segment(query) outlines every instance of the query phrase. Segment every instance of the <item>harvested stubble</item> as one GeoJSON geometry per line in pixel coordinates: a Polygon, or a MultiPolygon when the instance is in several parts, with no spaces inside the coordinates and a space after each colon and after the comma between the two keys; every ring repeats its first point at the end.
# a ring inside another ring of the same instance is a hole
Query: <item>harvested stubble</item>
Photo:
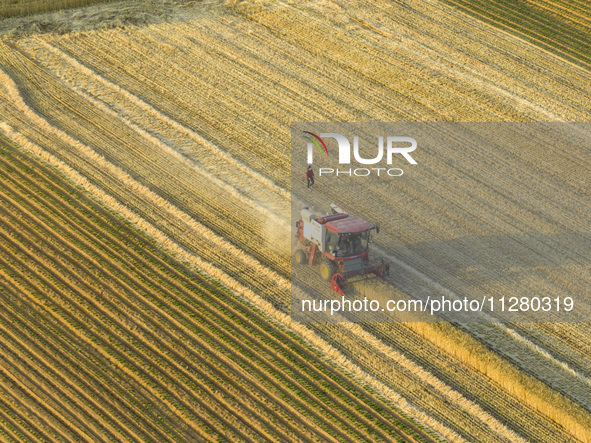
{"type": "MultiPolygon", "coordinates": [[[[539,401],[541,368],[558,362],[544,350],[544,335],[553,340],[563,333],[540,326],[533,344],[527,345],[528,330],[503,329],[503,341],[516,344],[515,356],[495,344],[495,335],[474,331],[440,330],[433,326],[397,328],[395,340],[388,330],[337,325],[315,327],[315,332],[294,324],[260,297],[277,304],[288,304],[288,251],[279,250],[272,239],[281,229],[266,230],[265,217],[270,214],[285,223],[289,181],[288,122],[295,120],[483,120],[589,119],[589,73],[453,10],[431,2],[376,2],[233,2],[235,13],[220,7],[188,21],[147,27],[25,39],[0,48],[2,64],[16,84],[5,78],[0,117],[10,124],[3,129],[17,141],[39,147],[41,155],[71,169],[100,199],[184,259],[199,266],[311,343],[415,417],[450,440],[513,441],[520,439],[554,441],[589,438],[589,413],[577,404],[577,385],[586,375],[567,366],[547,372],[560,381],[554,386],[546,379],[547,405],[539,401]],[[473,346],[464,351],[456,349],[454,336],[473,346]],[[504,370],[512,377],[498,380],[504,370]]],[[[461,275],[453,274],[453,264],[470,270],[471,252],[458,252],[462,245],[477,250],[486,246],[481,237],[493,233],[492,242],[510,255],[518,250],[510,242],[525,228],[552,233],[558,206],[549,203],[546,214],[534,214],[532,201],[512,202],[521,184],[509,176],[493,186],[506,191],[492,194],[475,185],[480,163],[502,161],[517,175],[539,178],[553,163],[533,152],[472,153],[462,179],[452,184],[438,173],[453,164],[454,152],[424,153],[421,185],[415,188],[399,183],[397,191],[419,204],[385,229],[401,233],[398,244],[385,244],[382,253],[396,256],[404,270],[425,286],[437,281],[450,282],[451,291],[464,289],[461,275]],[[434,256],[420,243],[427,233],[444,252],[434,256]],[[468,232],[475,238],[454,243],[451,239],[468,232]],[[510,203],[512,217],[502,216],[510,203]],[[474,214],[484,211],[491,221],[474,214]]],[[[535,183],[535,195],[550,200],[569,186],[583,205],[572,205],[560,223],[564,229],[579,229],[584,215],[585,184],[580,177],[562,173],[570,166],[589,168],[584,154],[553,151],[561,159],[553,173],[535,183]]],[[[585,282],[573,282],[548,266],[543,269],[554,279],[549,291],[578,291],[585,282]]],[[[476,270],[491,284],[473,290],[509,291],[513,283],[500,280],[495,270],[476,270]]],[[[342,197],[338,190],[327,188],[325,198],[312,197],[295,188],[295,195],[320,207],[342,197]]],[[[588,251],[573,243],[572,258],[584,279],[588,251]]],[[[560,242],[550,237],[519,239],[532,247],[556,249],[560,242]]],[[[533,275],[519,282],[522,290],[537,290],[545,282],[533,275]]],[[[146,350],[182,374],[184,370],[148,343],[146,350]]],[[[341,203],[354,212],[371,213],[362,201],[349,199],[341,203]]],[[[232,417],[236,432],[247,432],[248,407],[240,418],[232,417]]],[[[143,346],[126,355],[138,367],[143,346]]],[[[575,327],[563,330],[583,341],[585,332],[575,327]]],[[[376,198],[391,199],[393,190],[376,190],[376,198]]],[[[394,283],[405,290],[412,290],[411,278],[394,283]]],[[[133,432],[115,421],[111,432],[133,432]]],[[[182,389],[166,398],[189,395],[182,389]]],[[[166,404],[162,407],[182,409],[183,404],[166,404]]],[[[302,290],[315,292],[314,281],[302,290]]],[[[349,418],[333,426],[348,427],[349,418]]],[[[217,430],[226,425],[212,419],[217,430]]],[[[491,261],[501,257],[491,249],[491,261]]],[[[148,291],[151,278],[141,283],[148,291]]]]}
{"type": "MultiPolygon", "coordinates": [[[[20,148],[2,138],[1,166],[3,173],[1,230],[3,313],[9,314],[1,343],[6,353],[1,367],[12,364],[8,395],[23,404],[16,410],[33,417],[22,421],[32,426],[41,438],[73,438],[89,441],[105,439],[146,439],[159,441],[222,438],[244,440],[321,439],[328,442],[346,438],[387,440],[414,432],[417,439],[428,438],[421,430],[383,403],[353,385],[343,375],[335,376],[331,367],[318,361],[319,355],[282,330],[268,327],[267,319],[248,306],[159,251],[155,245],[96,204],[49,169],[19,152],[20,148]],[[395,421],[406,427],[406,434],[395,427],[395,421]],[[27,229],[17,232],[13,227],[25,223],[27,229]]],[[[44,161],[63,168],[63,163],[28,142],[27,149],[43,154],[44,161]]],[[[14,436],[27,431],[13,426],[14,436]]],[[[5,125],[2,130],[20,138],[5,125]]],[[[83,178],[79,184],[92,188],[83,178]]]]}
{"type": "MultiPolygon", "coordinates": [[[[37,123],[46,130],[47,134],[57,134],[62,142],[65,141],[73,145],[78,155],[87,151],[89,151],[87,147],[82,146],[80,143],[68,138],[66,135],[49,127],[41,121],[37,123]]],[[[39,117],[27,110],[23,101],[19,99],[15,92],[13,90],[11,98],[13,103],[21,108],[24,117],[28,118],[30,120],[39,120],[39,117]]],[[[95,167],[99,166],[102,170],[107,171],[114,168],[104,163],[104,160],[90,152],[88,152],[89,160],[95,163],[95,167]]],[[[133,184],[132,187],[135,189],[139,189],[138,184],[134,184],[132,182],[128,177],[123,177],[123,181],[129,186],[133,184]]],[[[478,435],[481,435],[483,431],[477,430],[483,426],[475,423],[474,428],[478,435]]],[[[172,220],[169,213],[169,215],[166,219],[168,224],[172,220]]],[[[261,279],[262,273],[258,275],[259,282],[261,279]]],[[[173,212],[175,212],[174,207],[168,210],[173,212]]],[[[195,237],[195,232],[192,232],[190,236],[195,237]]],[[[245,276],[242,273],[241,277],[244,281],[245,276]]],[[[283,286],[285,291],[285,282],[280,286],[283,286]]],[[[122,174],[120,172],[114,175],[117,176],[122,174]]],[[[435,424],[431,426],[437,427],[439,426],[435,424]]],[[[146,195],[146,191],[141,194],[146,195]]],[[[166,210],[166,205],[162,208],[166,210]]],[[[218,242],[218,247],[222,244],[218,242]]],[[[447,434],[447,430],[442,433],[447,434]]],[[[237,269],[245,269],[241,267],[237,269]]]]}
{"type": "Polygon", "coordinates": [[[13,0],[0,0],[0,16],[5,18],[9,17],[22,16],[40,13],[43,12],[54,11],[100,3],[104,3],[111,0],[21,0],[17,1],[13,0]]]}

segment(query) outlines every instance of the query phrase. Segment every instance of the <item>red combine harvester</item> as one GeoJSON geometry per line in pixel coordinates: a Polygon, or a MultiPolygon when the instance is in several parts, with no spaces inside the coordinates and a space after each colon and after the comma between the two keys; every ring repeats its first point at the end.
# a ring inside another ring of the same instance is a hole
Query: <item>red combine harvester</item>
{"type": "Polygon", "coordinates": [[[382,279],[389,273],[389,265],[382,260],[378,265],[369,265],[369,248],[373,229],[379,234],[379,227],[360,218],[343,212],[337,205],[331,204],[331,215],[321,216],[314,214],[306,207],[301,212],[301,218],[296,224],[296,237],[298,242],[295,252],[295,261],[299,264],[307,263],[311,266],[320,263],[320,273],[323,279],[330,282],[331,289],[344,296],[343,285],[355,276],[361,279],[377,276],[382,279]]]}

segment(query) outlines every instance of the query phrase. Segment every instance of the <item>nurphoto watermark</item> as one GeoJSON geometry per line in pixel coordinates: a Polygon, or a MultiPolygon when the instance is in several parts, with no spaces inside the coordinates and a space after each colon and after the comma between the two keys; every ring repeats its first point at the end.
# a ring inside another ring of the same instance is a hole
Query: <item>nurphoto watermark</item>
{"type": "Polygon", "coordinates": [[[464,323],[476,322],[587,321],[591,316],[590,270],[590,187],[576,171],[591,150],[591,123],[378,123],[344,123],[304,122],[291,125],[292,177],[292,291],[291,316],[298,322],[341,322],[444,321],[464,323]]]}

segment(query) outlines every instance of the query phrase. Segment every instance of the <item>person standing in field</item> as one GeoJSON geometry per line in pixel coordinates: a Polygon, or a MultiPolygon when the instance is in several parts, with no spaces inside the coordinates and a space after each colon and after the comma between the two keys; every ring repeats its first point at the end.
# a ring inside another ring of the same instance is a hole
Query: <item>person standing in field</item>
{"type": "Polygon", "coordinates": [[[307,183],[308,190],[311,187],[309,186],[314,185],[314,173],[311,166],[308,166],[306,173],[307,183]]]}

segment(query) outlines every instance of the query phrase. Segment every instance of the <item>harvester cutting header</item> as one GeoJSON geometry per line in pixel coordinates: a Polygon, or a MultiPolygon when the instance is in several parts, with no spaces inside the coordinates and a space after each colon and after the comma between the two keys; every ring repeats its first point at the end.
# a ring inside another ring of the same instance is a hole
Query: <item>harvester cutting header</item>
{"type": "Polygon", "coordinates": [[[379,234],[379,227],[360,218],[346,213],[335,204],[331,204],[331,215],[320,216],[309,211],[307,207],[301,211],[301,219],[296,222],[296,230],[297,246],[295,252],[295,261],[299,264],[309,263],[310,267],[320,263],[320,274],[323,279],[330,282],[331,289],[344,296],[343,287],[346,282],[353,278],[359,278],[378,277],[383,279],[389,272],[389,265],[382,261],[374,266],[369,264],[369,245],[372,241],[372,230],[379,234]]]}

